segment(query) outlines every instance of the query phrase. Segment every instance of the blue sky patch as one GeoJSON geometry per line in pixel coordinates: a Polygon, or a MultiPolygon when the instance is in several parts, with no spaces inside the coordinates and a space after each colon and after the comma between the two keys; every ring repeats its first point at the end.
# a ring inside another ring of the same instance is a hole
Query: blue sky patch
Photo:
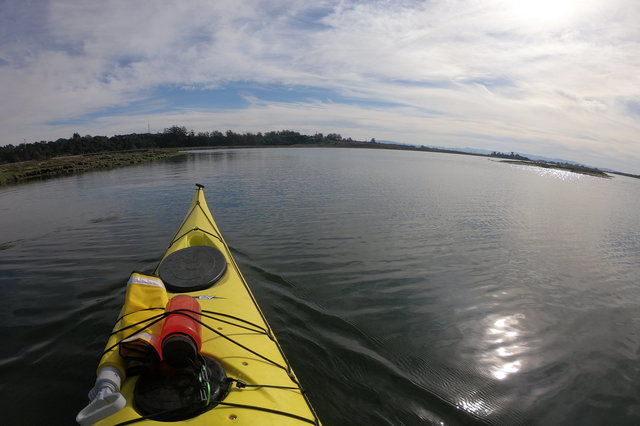
{"type": "Polygon", "coordinates": [[[209,109],[231,109],[248,108],[253,100],[261,102],[292,103],[307,103],[316,102],[368,106],[373,107],[399,107],[404,105],[382,100],[373,100],[344,95],[337,91],[324,88],[305,86],[293,86],[274,84],[267,84],[263,85],[249,82],[233,82],[216,89],[169,87],[158,87],[153,92],[153,97],[167,103],[169,109],[176,108],[209,109]]]}
{"type": "Polygon", "coordinates": [[[630,101],[626,102],[626,105],[627,109],[630,113],[632,115],[636,117],[640,117],[640,100],[633,100],[635,101],[630,101]]]}

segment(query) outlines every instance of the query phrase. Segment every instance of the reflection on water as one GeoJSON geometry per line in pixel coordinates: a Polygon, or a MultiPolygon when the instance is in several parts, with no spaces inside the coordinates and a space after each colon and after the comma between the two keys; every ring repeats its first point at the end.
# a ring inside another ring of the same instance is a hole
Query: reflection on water
{"type": "Polygon", "coordinates": [[[481,418],[489,417],[492,413],[494,411],[488,403],[484,401],[482,396],[472,393],[471,392],[468,396],[466,395],[458,399],[456,406],[460,409],[477,416],[481,418]]]}
{"type": "Polygon", "coordinates": [[[512,167],[529,172],[534,173],[542,177],[548,177],[564,181],[577,181],[587,176],[585,175],[565,170],[533,166],[521,165],[512,165],[512,167]]]}
{"type": "Polygon", "coordinates": [[[483,364],[490,366],[489,370],[492,376],[499,380],[503,380],[510,375],[518,372],[522,367],[522,361],[516,357],[524,353],[526,349],[520,342],[518,338],[519,334],[519,322],[525,318],[523,314],[515,314],[510,316],[502,317],[496,320],[490,319],[493,322],[486,331],[486,338],[489,343],[496,348],[491,351],[483,355],[481,359],[483,364]]]}

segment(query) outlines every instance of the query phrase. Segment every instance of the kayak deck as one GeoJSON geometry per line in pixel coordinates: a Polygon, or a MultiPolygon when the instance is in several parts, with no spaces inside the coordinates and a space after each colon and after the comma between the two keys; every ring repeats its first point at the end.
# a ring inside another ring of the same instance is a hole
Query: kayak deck
{"type": "MultiPolygon", "coordinates": [[[[168,280],[179,286],[167,285],[169,299],[175,294],[185,294],[197,298],[202,310],[202,340],[201,353],[216,360],[221,364],[229,378],[236,379],[248,386],[240,388],[236,381],[224,399],[216,406],[193,418],[179,421],[178,423],[192,425],[202,424],[213,425],[285,425],[320,424],[318,419],[236,263],[211,214],[204,197],[203,187],[198,185],[186,216],[153,274],[160,277],[174,275],[168,280]],[[188,262],[195,257],[187,253],[194,248],[211,263],[217,263],[217,267],[207,265],[204,272],[195,270],[188,262]],[[223,256],[215,260],[196,247],[213,247],[223,256]],[[182,286],[200,280],[200,290],[174,292],[182,286]],[[163,266],[165,261],[177,258],[176,253],[185,258],[177,260],[177,270],[163,266]]],[[[120,390],[127,402],[125,408],[98,423],[100,425],[111,425],[133,421],[137,424],[166,424],[167,422],[142,419],[134,407],[134,390],[138,377],[126,377],[120,390]]]]}

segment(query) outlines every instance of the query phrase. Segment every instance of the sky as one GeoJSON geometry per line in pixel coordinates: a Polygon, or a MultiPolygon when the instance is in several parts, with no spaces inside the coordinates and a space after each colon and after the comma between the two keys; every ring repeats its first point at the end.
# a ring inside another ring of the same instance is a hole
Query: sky
{"type": "Polygon", "coordinates": [[[92,1],[0,0],[0,145],[68,138],[74,133],[96,135],[160,132],[174,124],[198,131],[262,132],[287,129],[307,134],[336,133],[359,140],[389,140],[411,144],[455,148],[471,148],[524,153],[574,161],[640,175],[640,0],[386,0],[382,1],[268,0],[108,0],[92,1]]]}

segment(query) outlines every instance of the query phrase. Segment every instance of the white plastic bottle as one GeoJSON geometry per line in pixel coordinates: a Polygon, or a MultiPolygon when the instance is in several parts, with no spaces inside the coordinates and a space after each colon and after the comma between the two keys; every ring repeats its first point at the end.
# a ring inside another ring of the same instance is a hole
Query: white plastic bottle
{"type": "Polygon", "coordinates": [[[88,405],[77,414],[76,421],[82,426],[89,426],[117,412],[126,406],[126,400],[119,392],[122,379],[121,374],[117,368],[111,367],[103,367],[97,377],[95,384],[88,394],[90,401],[88,405]]]}

